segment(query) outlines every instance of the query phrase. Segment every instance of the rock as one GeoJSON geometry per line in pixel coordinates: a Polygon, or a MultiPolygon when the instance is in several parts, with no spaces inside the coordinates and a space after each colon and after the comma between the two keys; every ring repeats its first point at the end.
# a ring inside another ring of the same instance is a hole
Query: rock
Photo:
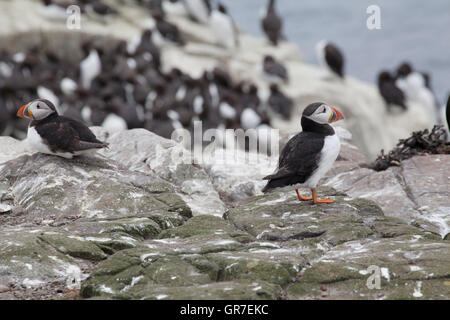
{"type": "Polygon", "coordinates": [[[450,272],[445,266],[449,264],[450,250],[450,243],[427,240],[420,236],[403,236],[393,239],[351,241],[333,248],[311,266],[304,271],[300,280],[289,288],[288,295],[291,299],[312,299],[321,297],[320,286],[326,284],[330,299],[391,299],[447,299],[450,291],[445,285],[445,281],[450,277],[450,272]],[[371,276],[379,275],[379,288],[371,276]]]}
{"type": "Polygon", "coordinates": [[[81,157],[71,160],[36,153],[32,155],[23,155],[0,165],[0,193],[22,207],[24,211],[22,215],[7,215],[0,216],[1,231],[0,260],[1,279],[18,287],[36,288],[34,295],[46,295],[50,283],[61,288],[77,287],[92,267],[92,261],[104,260],[108,255],[121,250],[136,247],[142,239],[157,238],[162,230],[183,224],[191,216],[191,210],[179,196],[175,194],[172,186],[154,175],[126,169],[113,160],[103,158],[99,155],[81,157]]]}
{"type": "Polygon", "coordinates": [[[114,134],[109,137],[106,141],[110,144],[110,148],[99,152],[104,156],[115,160],[130,169],[142,172],[155,174],[162,179],[171,183],[177,187],[177,191],[188,204],[195,215],[202,214],[208,214],[221,216],[226,209],[217,192],[214,188],[207,173],[200,167],[193,163],[194,159],[190,152],[174,141],[163,138],[143,129],[135,129],[114,134]]]}
{"type": "Polygon", "coordinates": [[[384,171],[377,172],[370,169],[358,167],[345,161],[341,161],[346,164],[341,166],[340,172],[331,172],[326,184],[353,197],[360,197],[373,200],[378,203],[386,215],[400,218],[409,223],[419,225],[431,231],[438,233],[444,238],[450,231],[450,207],[448,203],[450,179],[447,173],[450,169],[450,155],[426,155],[424,156],[417,156],[402,162],[399,167],[391,167],[384,171]]]}
{"type": "MultiPolygon", "coordinates": [[[[305,281],[303,277],[316,266],[316,261],[328,261],[326,257],[331,256],[345,260],[347,254],[352,255],[353,251],[348,249],[341,255],[332,253],[348,244],[358,249],[360,243],[368,244],[383,243],[393,247],[407,237],[435,245],[444,254],[448,246],[435,235],[420,228],[410,226],[398,219],[383,216],[381,209],[372,201],[361,199],[352,199],[331,189],[323,188],[319,193],[336,198],[336,203],[327,207],[298,202],[295,193],[285,195],[282,191],[266,196],[256,196],[240,202],[235,208],[228,210],[223,219],[212,216],[195,216],[181,226],[163,231],[157,239],[144,241],[137,247],[120,251],[112,255],[95,267],[91,275],[82,285],[81,294],[85,297],[131,299],[228,299],[230,294],[247,283],[253,290],[244,290],[232,298],[247,299],[263,298],[268,299],[279,298],[286,294],[291,298],[302,298],[297,291],[305,281]]],[[[307,283],[309,296],[313,296],[323,284],[327,284],[326,296],[334,296],[334,287],[326,282],[307,283]]],[[[377,247],[376,254],[393,252],[377,247]]],[[[406,272],[398,271],[402,276],[406,272]]],[[[437,278],[443,275],[440,271],[437,278]]],[[[443,258],[439,265],[445,262],[443,258]]]]}
{"type": "Polygon", "coordinates": [[[0,163],[2,163],[18,157],[20,155],[28,154],[32,154],[33,152],[30,147],[26,141],[20,141],[13,138],[9,137],[0,136],[0,143],[1,147],[0,158],[0,163]]]}

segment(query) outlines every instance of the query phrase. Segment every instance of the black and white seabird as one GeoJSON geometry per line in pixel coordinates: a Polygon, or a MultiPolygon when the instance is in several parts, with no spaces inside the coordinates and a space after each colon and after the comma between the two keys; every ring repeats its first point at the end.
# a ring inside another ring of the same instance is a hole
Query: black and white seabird
{"type": "Polygon", "coordinates": [[[400,107],[405,110],[407,109],[405,102],[405,95],[402,90],[397,87],[394,77],[387,71],[381,71],[378,76],[378,88],[381,95],[385,101],[388,107],[389,111],[391,107],[393,105],[401,106],[400,107]]]}
{"type": "Polygon", "coordinates": [[[164,19],[163,13],[159,11],[157,11],[152,14],[153,17],[156,21],[156,28],[163,38],[177,45],[184,46],[185,42],[177,26],[165,20],[164,19]]]}
{"type": "Polygon", "coordinates": [[[28,143],[38,151],[42,153],[54,155],[70,159],[78,155],[100,149],[108,146],[108,144],[98,140],[88,127],[82,123],[60,115],[57,112],[55,107],[49,100],[41,99],[37,99],[21,107],[17,113],[17,116],[28,119],[32,119],[29,125],[27,136],[28,143]]]}
{"type": "Polygon", "coordinates": [[[269,81],[277,83],[281,81],[286,82],[288,82],[289,78],[287,69],[279,62],[274,59],[275,58],[269,55],[264,56],[263,66],[263,70],[264,74],[269,81]]]}
{"type": "Polygon", "coordinates": [[[282,37],[282,20],[276,12],[275,7],[275,0],[269,0],[269,4],[267,8],[263,13],[261,22],[263,30],[270,41],[273,45],[277,46],[279,41],[282,37]]]}
{"type": "Polygon", "coordinates": [[[318,182],[331,168],[339,153],[340,149],[340,143],[339,139],[330,123],[343,119],[343,115],[336,109],[322,102],[316,102],[307,106],[303,112],[301,120],[302,131],[289,140],[281,152],[277,171],[273,174],[265,177],[264,179],[269,181],[262,191],[265,193],[275,188],[290,186],[296,188],[297,195],[300,201],[313,200],[314,203],[331,203],[335,201],[328,199],[318,199],[316,189],[318,182]],[[312,191],[312,197],[305,197],[301,196],[298,190],[299,187],[309,187],[312,191]]]}
{"type": "Polygon", "coordinates": [[[316,44],[316,51],[318,59],[321,65],[340,77],[344,79],[344,57],[338,47],[332,43],[323,40],[316,44]]]}
{"type": "Polygon", "coordinates": [[[101,73],[102,67],[102,63],[98,52],[90,42],[88,42],[83,45],[83,51],[85,51],[85,57],[80,63],[80,75],[82,87],[86,89],[89,89],[93,80],[101,73]]]}
{"type": "Polygon", "coordinates": [[[191,19],[195,21],[203,24],[207,24],[209,22],[209,18],[211,11],[211,5],[210,0],[183,0],[184,7],[185,7],[191,19]]]}
{"type": "Polygon", "coordinates": [[[217,10],[216,9],[212,11],[210,21],[213,30],[216,35],[218,43],[222,46],[228,49],[235,49],[238,45],[238,32],[237,27],[231,16],[229,15],[225,6],[219,2],[217,10]]]}
{"type": "Polygon", "coordinates": [[[397,68],[395,80],[396,86],[404,92],[405,96],[408,101],[417,102],[426,108],[427,112],[431,114],[434,122],[438,124],[439,120],[438,110],[440,106],[431,88],[430,79],[430,75],[422,72],[414,71],[410,63],[404,62],[397,68]]]}
{"type": "Polygon", "coordinates": [[[290,119],[292,113],[293,105],[293,100],[288,97],[281,92],[276,84],[272,84],[270,87],[270,95],[267,104],[270,110],[271,110],[282,116],[286,120],[290,119]]]}

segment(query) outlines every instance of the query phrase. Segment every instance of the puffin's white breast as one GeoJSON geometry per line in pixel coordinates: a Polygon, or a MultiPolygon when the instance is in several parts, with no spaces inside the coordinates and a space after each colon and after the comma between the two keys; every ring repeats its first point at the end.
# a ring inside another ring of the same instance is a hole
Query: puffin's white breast
{"type": "Polygon", "coordinates": [[[320,179],[330,170],[339,154],[340,150],[340,141],[338,136],[335,133],[334,135],[326,136],[322,150],[320,156],[318,167],[310,177],[303,185],[307,186],[311,188],[315,188],[320,179]]]}
{"type": "Polygon", "coordinates": [[[29,145],[31,146],[36,150],[43,153],[51,154],[51,152],[50,148],[46,145],[41,137],[38,133],[35,128],[30,126],[28,129],[27,136],[27,140],[29,145]]]}

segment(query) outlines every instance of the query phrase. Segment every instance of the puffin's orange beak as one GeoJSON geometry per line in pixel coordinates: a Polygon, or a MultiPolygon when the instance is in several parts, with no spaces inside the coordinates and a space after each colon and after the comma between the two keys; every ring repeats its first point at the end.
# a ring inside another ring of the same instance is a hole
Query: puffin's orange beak
{"type": "Polygon", "coordinates": [[[31,111],[27,109],[30,103],[29,103],[25,105],[24,105],[18,110],[17,115],[17,116],[23,118],[28,119],[32,118],[30,116],[32,115],[31,111]]]}
{"type": "Polygon", "coordinates": [[[344,118],[341,112],[339,111],[335,108],[330,106],[330,107],[333,111],[333,113],[330,117],[330,123],[338,121],[344,119],[344,118]]]}

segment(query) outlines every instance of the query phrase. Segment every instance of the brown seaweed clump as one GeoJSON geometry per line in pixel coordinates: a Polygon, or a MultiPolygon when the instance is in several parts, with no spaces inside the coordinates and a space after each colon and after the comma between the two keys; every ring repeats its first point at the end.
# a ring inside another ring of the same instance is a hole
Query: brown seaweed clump
{"type": "Polygon", "coordinates": [[[396,147],[387,154],[385,154],[383,148],[380,154],[375,161],[369,164],[368,167],[376,171],[382,171],[392,166],[399,166],[402,161],[417,155],[432,154],[450,154],[450,142],[447,142],[447,134],[445,129],[440,125],[436,125],[432,128],[431,132],[427,129],[420,131],[413,132],[409,138],[405,139],[400,139],[396,147]]]}

